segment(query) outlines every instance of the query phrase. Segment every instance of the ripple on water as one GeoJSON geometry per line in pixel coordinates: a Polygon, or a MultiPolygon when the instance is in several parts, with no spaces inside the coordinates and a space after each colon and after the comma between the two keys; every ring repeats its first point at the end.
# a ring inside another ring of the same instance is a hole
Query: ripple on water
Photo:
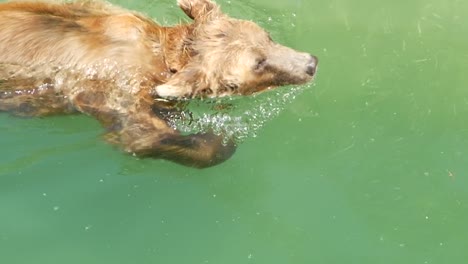
{"type": "Polygon", "coordinates": [[[301,86],[285,87],[247,97],[241,97],[243,96],[212,99],[193,100],[188,103],[185,109],[182,113],[170,117],[170,125],[183,133],[197,133],[209,131],[213,131],[215,134],[222,135],[227,139],[231,139],[238,143],[258,135],[258,131],[270,120],[277,116],[299,95],[305,90],[310,88],[312,84],[301,86]]]}

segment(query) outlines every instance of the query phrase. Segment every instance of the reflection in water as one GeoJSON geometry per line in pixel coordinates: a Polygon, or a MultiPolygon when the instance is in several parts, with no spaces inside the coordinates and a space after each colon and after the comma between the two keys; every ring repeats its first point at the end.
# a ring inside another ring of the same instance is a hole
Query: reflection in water
{"type": "Polygon", "coordinates": [[[197,133],[210,130],[217,134],[222,135],[239,143],[248,138],[256,137],[259,129],[263,127],[265,123],[275,117],[290,104],[293,100],[305,90],[313,86],[313,84],[307,84],[307,85],[291,87],[285,87],[247,97],[233,97],[213,99],[191,100],[182,112],[170,116],[169,121],[172,127],[184,133],[197,133]]]}

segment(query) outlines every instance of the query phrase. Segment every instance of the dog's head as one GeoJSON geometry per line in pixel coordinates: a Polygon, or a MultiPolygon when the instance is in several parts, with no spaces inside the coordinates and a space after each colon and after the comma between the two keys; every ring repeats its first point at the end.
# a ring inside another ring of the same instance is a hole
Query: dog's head
{"type": "Polygon", "coordinates": [[[185,41],[192,55],[188,63],[176,73],[164,84],[155,87],[155,93],[161,97],[185,98],[198,97],[217,97],[229,95],[249,95],[273,87],[292,84],[302,84],[311,80],[316,73],[317,65],[317,58],[307,53],[297,51],[274,42],[268,33],[256,24],[250,21],[234,19],[221,12],[220,7],[210,0],[178,0],[178,4],[187,15],[194,20],[191,33],[185,41]]]}

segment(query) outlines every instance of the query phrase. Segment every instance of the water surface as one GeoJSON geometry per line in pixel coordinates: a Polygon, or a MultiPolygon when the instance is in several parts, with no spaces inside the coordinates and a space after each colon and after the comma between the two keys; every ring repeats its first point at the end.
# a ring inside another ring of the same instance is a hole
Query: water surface
{"type": "MultiPolygon", "coordinates": [[[[468,125],[466,121],[468,114],[468,2],[455,0],[377,1],[364,0],[220,1],[224,10],[232,16],[255,21],[270,31],[274,39],[293,48],[310,52],[319,57],[320,67],[314,86],[304,88],[302,93],[282,107],[282,111],[256,131],[256,137],[247,137],[233,158],[220,166],[204,170],[187,168],[165,161],[135,158],[121,153],[101,140],[102,130],[96,120],[80,115],[35,119],[14,118],[0,113],[0,228],[0,263],[171,263],[266,264],[303,263],[463,264],[467,261],[468,231],[468,125]]],[[[184,16],[172,0],[157,1],[119,1],[121,5],[147,13],[163,24],[177,23],[184,16]]]]}

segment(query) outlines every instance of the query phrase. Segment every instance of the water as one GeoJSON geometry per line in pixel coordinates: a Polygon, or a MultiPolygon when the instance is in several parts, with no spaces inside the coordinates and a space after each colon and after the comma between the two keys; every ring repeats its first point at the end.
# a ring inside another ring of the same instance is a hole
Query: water
{"type": "Polygon", "coordinates": [[[232,140],[240,145],[246,139],[257,137],[261,128],[271,120],[276,117],[299,95],[312,86],[311,84],[306,84],[301,86],[278,88],[248,97],[242,96],[237,96],[211,99],[193,100],[184,102],[181,112],[170,115],[170,125],[174,128],[183,133],[189,134],[202,133],[207,131],[211,131],[218,135],[223,136],[226,140],[232,140]]]}
{"type": "MultiPolygon", "coordinates": [[[[391,1],[383,2],[350,0],[324,1],[220,1],[224,10],[233,16],[254,20],[270,31],[275,40],[300,50],[309,51],[320,58],[320,68],[314,86],[302,88],[295,98],[283,101],[272,95],[237,101],[232,118],[244,113],[251,102],[270,105],[267,98],[276,98],[279,112],[256,128],[252,121],[234,158],[219,166],[204,170],[186,168],[164,161],[134,158],[121,153],[101,140],[102,129],[94,119],[79,115],[38,119],[15,118],[0,113],[0,144],[3,150],[0,161],[0,263],[314,263],[422,263],[463,264],[467,259],[468,186],[467,173],[468,126],[466,120],[468,112],[468,54],[468,1],[391,1]]],[[[120,1],[122,5],[149,13],[163,23],[177,22],[183,16],[172,0],[153,2],[120,1]]],[[[198,110],[210,108],[202,104],[198,110]]]]}

